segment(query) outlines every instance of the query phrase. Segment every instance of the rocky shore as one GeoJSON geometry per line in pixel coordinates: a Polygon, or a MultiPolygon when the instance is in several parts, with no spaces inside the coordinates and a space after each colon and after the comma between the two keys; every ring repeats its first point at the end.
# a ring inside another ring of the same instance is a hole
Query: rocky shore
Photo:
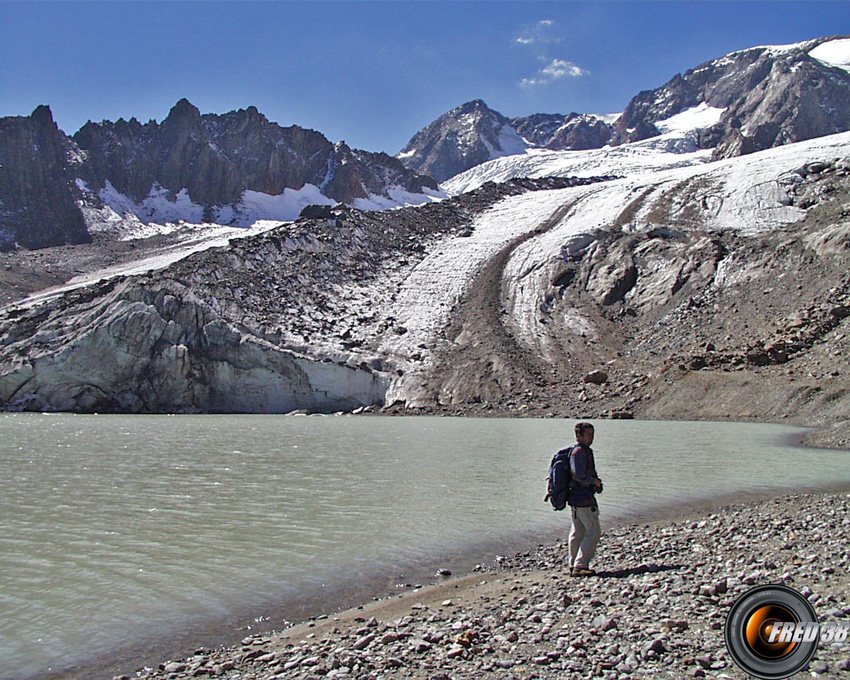
{"type": "MultiPolygon", "coordinates": [[[[747,678],[727,654],[723,634],[724,621],[734,601],[754,585],[783,583],[798,590],[813,604],[821,622],[850,620],[849,494],[845,492],[791,495],[750,503],[728,505],[703,514],[652,523],[606,528],[599,550],[595,578],[572,578],[565,567],[566,543],[559,543],[494,561],[461,578],[437,573],[437,583],[425,587],[411,585],[404,594],[335,614],[324,615],[278,633],[246,637],[240,646],[212,651],[200,649],[188,657],[137,671],[134,677],[146,680],[179,680],[210,677],[237,680],[378,678],[393,679],[452,680],[479,678],[561,680],[568,678],[617,680],[703,678],[747,678]]],[[[850,678],[850,640],[821,644],[806,673],[813,678],[850,678]]]]}

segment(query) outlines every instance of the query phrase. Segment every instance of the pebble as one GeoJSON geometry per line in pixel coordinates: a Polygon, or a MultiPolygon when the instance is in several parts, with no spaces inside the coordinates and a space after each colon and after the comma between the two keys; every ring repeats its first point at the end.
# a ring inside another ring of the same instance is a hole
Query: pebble
{"type": "Polygon", "coordinates": [[[815,673],[820,674],[827,673],[829,669],[829,665],[825,661],[819,660],[815,660],[811,665],[810,670],[815,673]]]}
{"type": "Polygon", "coordinates": [[[355,650],[363,650],[367,648],[375,639],[375,635],[369,634],[360,638],[355,642],[353,646],[355,650]]]}

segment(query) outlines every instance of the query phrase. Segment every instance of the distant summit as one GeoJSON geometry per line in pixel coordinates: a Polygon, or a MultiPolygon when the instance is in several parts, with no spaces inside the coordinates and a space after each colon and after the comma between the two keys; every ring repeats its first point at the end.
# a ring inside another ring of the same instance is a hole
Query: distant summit
{"type": "Polygon", "coordinates": [[[443,115],[414,136],[397,156],[407,167],[429,174],[439,181],[443,181],[470,168],[495,158],[522,153],[529,148],[545,148],[557,150],[598,148],[606,144],[612,134],[612,128],[597,116],[574,114],[537,114],[528,117],[509,119],[491,108],[481,99],[466,103],[443,115]]]}
{"type": "Polygon", "coordinates": [[[500,156],[522,153],[528,145],[518,134],[506,117],[490,108],[481,100],[475,100],[466,103],[445,114],[416,134],[397,156],[407,167],[429,174],[437,180],[442,181],[471,167],[500,156]]]}
{"type": "MultiPolygon", "coordinates": [[[[441,182],[459,173],[498,157],[525,152],[529,148],[556,150],[584,150],[645,140],[668,132],[676,123],[667,122],[683,113],[698,112],[703,125],[693,132],[693,143],[697,148],[715,149],[714,158],[734,156],[850,130],[850,38],[838,36],[782,46],[757,47],[736,52],[705,63],[676,76],[658,89],[638,93],[612,124],[599,116],[584,114],[541,114],[509,119],[477,99],[448,112],[416,134],[397,156],[407,167],[430,174],[441,182]]],[[[689,116],[691,124],[698,116],[689,116]]]]}

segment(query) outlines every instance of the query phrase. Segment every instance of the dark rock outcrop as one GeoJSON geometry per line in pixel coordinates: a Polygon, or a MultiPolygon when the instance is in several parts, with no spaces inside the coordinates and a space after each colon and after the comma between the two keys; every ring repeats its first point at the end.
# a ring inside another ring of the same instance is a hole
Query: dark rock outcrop
{"type": "Polygon", "coordinates": [[[535,114],[531,116],[511,119],[511,124],[523,138],[530,142],[535,147],[553,150],[582,150],[600,148],[610,141],[613,131],[613,127],[595,115],[571,113],[565,116],[560,114],[535,114]]]}
{"type": "Polygon", "coordinates": [[[79,154],[73,143],[58,128],[48,107],[40,106],[28,117],[9,117],[0,119],[0,250],[8,250],[16,245],[31,249],[54,245],[88,242],[90,238],[84,220],[76,202],[80,194],[75,184],[74,168],[79,165],[79,154]]]}

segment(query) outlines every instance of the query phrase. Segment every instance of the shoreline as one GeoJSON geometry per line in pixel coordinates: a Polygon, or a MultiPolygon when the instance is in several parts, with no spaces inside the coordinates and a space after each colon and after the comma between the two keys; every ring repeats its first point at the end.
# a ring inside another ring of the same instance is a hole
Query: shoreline
{"type": "MultiPolygon", "coordinates": [[[[520,541],[512,540],[509,556],[498,556],[498,551],[491,546],[484,565],[480,563],[481,551],[473,549],[438,562],[453,567],[456,575],[447,578],[435,575],[436,563],[421,567],[418,574],[412,574],[399,595],[399,584],[392,586],[393,579],[387,574],[378,576],[369,584],[363,583],[338,601],[336,607],[327,607],[327,599],[304,609],[303,621],[283,630],[273,630],[274,626],[233,626],[228,634],[205,636],[210,639],[217,638],[219,646],[213,651],[201,646],[180,642],[182,651],[164,651],[162,644],[153,643],[134,651],[120,651],[107,662],[91,661],[61,672],[44,673],[34,676],[29,680],[75,680],[79,678],[143,678],[147,680],[187,680],[192,677],[220,677],[265,680],[281,677],[306,678],[334,677],[345,678],[414,678],[418,680],[430,680],[440,674],[436,669],[443,661],[453,667],[464,660],[465,655],[454,648],[455,656],[439,656],[446,650],[434,643],[413,653],[413,657],[426,656],[435,657],[431,674],[418,674],[396,659],[387,667],[377,665],[360,674],[333,674],[334,670],[346,667],[340,663],[336,668],[315,668],[312,664],[313,657],[324,658],[332,649],[305,657],[310,663],[283,668],[293,660],[285,661],[296,643],[312,648],[314,640],[320,640],[320,633],[338,641],[341,648],[357,630],[362,632],[355,644],[370,633],[363,630],[363,618],[378,620],[388,639],[393,637],[391,633],[398,621],[412,617],[419,618],[418,613],[448,610],[436,604],[452,598],[451,608],[465,606],[477,612],[473,619],[480,619],[484,616],[502,616],[506,607],[500,604],[495,610],[488,605],[495,599],[493,594],[480,594],[492,590],[496,581],[502,584],[520,574],[521,590],[539,586],[550,578],[569,590],[572,586],[585,587],[603,579],[571,579],[565,575],[565,569],[552,566],[558,562],[563,563],[563,551],[569,527],[568,515],[564,515],[564,531],[546,538],[544,533],[524,535],[520,541]],[[142,665],[154,659],[160,659],[180,657],[181,661],[163,661],[158,668],[142,665]],[[258,649],[269,650],[263,654],[254,654],[258,649]],[[190,649],[196,649],[196,655],[189,654],[190,649]],[[258,671],[256,660],[262,658],[258,671]],[[427,573],[430,577],[418,578],[427,573]]],[[[611,563],[611,542],[616,542],[623,554],[622,545],[636,540],[633,534],[676,531],[689,524],[703,524],[729,510],[752,514],[753,509],[781,506],[786,515],[783,521],[793,521],[793,499],[801,497],[830,500],[842,499],[841,509],[846,519],[850,514],[844,507],[850,497],[850,488],[845,485],[833,485],[791,494],[782,490],[762,492],[747,498],[711,498],[681,506],[661,506],[606,526],[602,499],[603,538],[597,556],[596,570],[633,571],[635,576],[662,573],[666,570],[638,565],[611,563]]],[[[546,678],[550,675],[518,675],[508,672],[507,667],[493,667],[490,672],[477,668],[463,671],[483,674],[447,675],[453,679],[463,677],[491,677],[546,678]]],[[[619,680],[656,677],[703,677],[699,675],[634,675],[622,674],[597,676],[619,680]]],[[[535,674],[544,671],[552,664],[532,662],[538,655],[514,666],[535,669],[535,674]]],[[[850,520],[845,520],[842,534],[830,537],[844,546],[850,544],[850,520]]],[[[846,567],[842,570],[845,599],[850,584],[846,567]]],[[[411,635],[406,634],[393,642],[411,640],[411,635]]],[[[845,600],[846,614],[850,616],[850,604],[845,600]]],[[[575,677],[570,675],[557,674],[550,677],[575,677]]],[[[843,661],[839,659],[832,662],[834,668],[843,661]]],[[[741,594],[740,588],[729,592],[741,594]]],[[[845,656],[850,660],[850,646],[845,656]]],[[[544,645],[543,637],[536,645],[544,645]]],[[[503,589],[495,588],[505,597],[503,589]]],[[[832,551],[836,557],[841,551],[832,551]]],[[[850,678],[849,672],[841,677],[850,678]]],[[[725,676],[737,678],[744,675],[725,676]]],[[[231,627],[237,621],[229,621],[231,627]]]]}
{"type": "MultiPolygon", "coordinates": [[[[684,418],[673,415],[646,417],[634,414],[624,418],[604,413],[590,412],[579,415],[566,415],[549,413],[544,409],[534,409],[515,411],[497,408],[490,409],[484,408],[473,409],[468,406],[462,408],[449,406],[409,409],[402,407],[389,406],[381,408],[366,407],[344,415],[354,415],[394,417],[444,417],[475,418],[519,418],[579,420],[601,421],[622,419],[649,422],[657,421],[690,422],[723,422],[749,424],[760,424],[797,427],[809,431],[801,436],[789,435],[788,440],[794,446],[850,451],[850,420],[840,419],[833,419],[815,424],[805,424],[793,418],[767,419],[754,418],[716,417],[701,419],[688,417],[684,418]]],[[[327,414],[309,414],[298,412],[298,415],[329,415],[327,414]]]]}
{"type": "MultiPolygon", "coordinates": [[[[247,637],[241,646],[220,653],[164,664],[160,670],[140,675],[151,680],[189,678],[206,669],[212,677],[236,672],[243,678],[333,678],[409,678],[422,680],[482,677],[549,678],[618,678],[747,677],[726,655],[721,628],[729,607],[740,594],[760,583],[783,582],[810,594],[822,621],[850,616],[846,552],[840,555],[850,536],[846,489],[840,493],[782,495],[767,500],[721,506],[709,513],[691,513],[679,519],[609,528],[599,549],[596,578],[576,579],[566,576],[563,564],[564,542],[503,558],[492,570],[472,573],[410,593],[318,618],[273,635],[247,637]],[[844,528],[827,537],[798,512],[801,503],[844,528]],[[831,566],[812,560],[809,551],[826,542],[839,565],[831,566]],[[734,558],[734,548],[722,554],[725,541],[741,544],[741,535],[752,538],[752,553],[734,558]],[[807,529],[809,535],[785,530],[768,537],[756,528],[807,529]]],[[[823,677],[850,676],[850,643],[821,647],[811,665],[823,677]]]]}

